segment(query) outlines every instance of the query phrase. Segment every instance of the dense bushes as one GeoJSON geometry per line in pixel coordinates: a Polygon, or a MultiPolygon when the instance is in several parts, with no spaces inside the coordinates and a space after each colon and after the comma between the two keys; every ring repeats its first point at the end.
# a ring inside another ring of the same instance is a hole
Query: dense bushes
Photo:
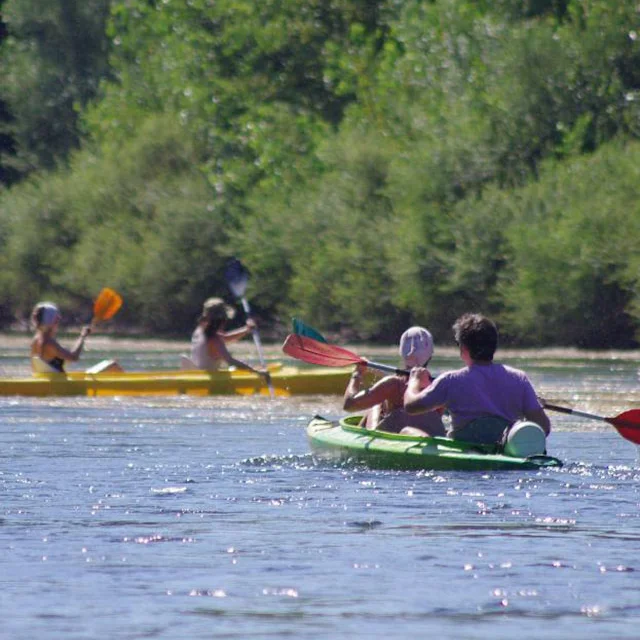
{"type": "MultiPolygon", "coordinates": [[[[458,0],[434,3],[351,0],[266,2],[232,0],[159,3],[141,1],[113,2],[109,36],[113,54],[99,100],[81,111],[85,145],[71,156],[69,169],[35,175],[0,197],[3,303],[21,314],[41,295],[83,304],[105,283],[120,288],[128,303],[120,320],[162,332],[187,332],[204,296],[226,292],[220,269],[226,255],[238,253],[252,270],[251,298],[265,321],[286,323],[293,313],[326,330],[344,330],[354,337],[393,340],[408,322],[424,322],[443,338],[456,314],[472,308],[497,317],[506,339],[522,344],[570,344],[593,347],[635,346],[640,325],[638,174],[640,118],[640,48],[636,2],[601,0],[480,3],[458,0]]],[[[24,91],[14,74],[9,98],[24,91]]]]}

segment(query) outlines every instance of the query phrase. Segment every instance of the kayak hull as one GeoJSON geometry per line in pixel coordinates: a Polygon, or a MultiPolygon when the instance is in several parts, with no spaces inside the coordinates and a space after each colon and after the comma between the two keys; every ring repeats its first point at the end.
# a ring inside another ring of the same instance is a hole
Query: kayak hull
{"type": "Polygon", "coordinates": [[[317,458],[334,461],[347,461],[364,463],[371,468],[408,470],[419,470],[423,469],[476,471],[549,468],[562,466],[562,462],[556,458],[544,455],[519,458],[495,452],[495,447],[465,443],[441,437],[419,437],[369,430],[358,426],[361,416],[352,416],[333,422],[317,416],[311,420],[307,428],[307,433],[313,453],[317,458]]]}
{"type": "MultiPolygon", "coordinates": [[[[0,379],[0,396],[80,396],[193,395],[197,396],[218,395],[270,395],[262,377],[248,371],[238,370],[211,371],[181,371],[119,372],[91,374],[82,372],[36,374],[32,377],[0,379]]],[[[285,397],[293,395],[342,394],[348,382],[350,372],[342,368],[302,368],[291,366],[271,365],[270,370],[273,387],[277,396],[285,397]]]]}

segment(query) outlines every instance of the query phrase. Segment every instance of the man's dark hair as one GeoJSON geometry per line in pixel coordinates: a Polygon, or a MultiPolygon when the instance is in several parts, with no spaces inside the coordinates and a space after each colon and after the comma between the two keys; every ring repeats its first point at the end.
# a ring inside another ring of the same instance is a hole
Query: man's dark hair
{"type": "Polygon", "coordinates": [[[495,323],[488,318],[480,314],[476,314],[468,313],[458,318],[453,326],[456,343],[467,348],[470,356],[473,360],[486,361],[492,361],[498,342],[498,331],[495,323]]]}

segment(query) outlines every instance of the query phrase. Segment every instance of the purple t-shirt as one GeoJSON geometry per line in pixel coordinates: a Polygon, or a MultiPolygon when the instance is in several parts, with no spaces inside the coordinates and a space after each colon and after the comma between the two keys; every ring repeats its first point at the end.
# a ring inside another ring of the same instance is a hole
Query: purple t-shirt
{"type": "Polygon", "coordinates": [[[485,365],[474,364],[468,367],[442,374],[429,386],[418,404],[426,410],[445,407],[451,415],[453,433],[474,419],[484,416],[499,416],[512,423],[524,417],[527,412],[543,408],[528,378],[523,371],[502,364],[493,363],[485,365]]]}

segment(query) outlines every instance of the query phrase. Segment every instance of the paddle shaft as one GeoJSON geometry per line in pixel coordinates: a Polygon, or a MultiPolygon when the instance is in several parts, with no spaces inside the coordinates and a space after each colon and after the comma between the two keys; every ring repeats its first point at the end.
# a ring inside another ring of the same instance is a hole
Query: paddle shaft
{"type": "MultiPolygon", "coordinates": [[[[236,258],[231,258],[227,263],[225,270],[225,278],[230,289],[233,295],[240,300],[247,319],[251,318],[251,311],[249,303],[245,296],[245,293],[249,277],[249,273],[242,263],[236,258]]],[[[256,327],[252,331],[252,335],[256,348],[261,366],[266,370],[266,366],[261,341],[256,327]]],[[[267,384],[271,398],[275,398],[275,393],[273,385],[269,377],[267,375],[267,384]]]]}
{"type": "Polygon", "coordinates": [[[366,359],[362,359],[360,363],[366,366],[366,367],[394,374],[408,377],[411,373],[407,370],[396,368],[392,366],[370,361],[366,359]]]}
{"type": "Polygon", "coordinates": [[[572,409],[548,403],[542,400],[543,406],[548,409],[562,413],[605,422],[614,427],[622,437],[640,446],[640,409],[636,409],[628,410],[614,417],[605,417],[582,411],[572,409]]]}
{"type": "MultiPolygon", "coordinates": [[[[261,341],[257,329],[253,329],[252,334],[254,341],[257,350],[260,363],[263,368],[265,367],[265,360],[264,356],[261,341]]],[[[251,312],[249,304],[246,298],[242,296],[241,302],[247,318],[251,318],[251,312]]]]}
{"type": "MultiPolygon", "coordinates": [[[[252,329],[252,335],[256,348],[261,366],[266,370],[266,365],[261,342],[257,328],[252,329]]],[[[241,298],[241,302],[247,318],[251,318],[251,310],[248,301],[243,295],[241,298]]],[[[268,376],[267,383],[271,398],[275,398],[275,391],[272,382],[268,376]]]]}
{"type": "Polygon", "coordinates": [[[578,410],[560,406],[544,402],[543,404],[544,408],[561,413],[583,417],[589,419],[597,420],[611,423],[611,419],[597,415],[578,410]]]}

